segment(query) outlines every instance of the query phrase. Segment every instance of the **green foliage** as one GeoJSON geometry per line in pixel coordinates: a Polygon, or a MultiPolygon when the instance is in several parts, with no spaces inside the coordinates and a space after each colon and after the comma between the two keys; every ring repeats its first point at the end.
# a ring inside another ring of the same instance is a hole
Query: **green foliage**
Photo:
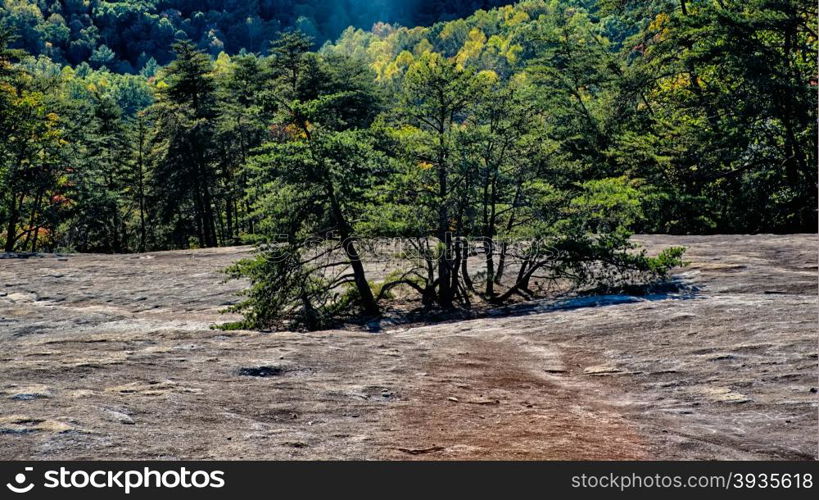
{"type": "Polygon", "coordinates": [[[244,293],[247,299],[232,307],[231,311],[243,313],[245,317],[243,325],[248,328],[273,328],[277,327],[318,329],[323,326],[327,326],[332,319],[328,314],[328,309],[335,302],[328,293],[324,281],[310,274],[298,258],[299,253],[296,248],[292,248],[270,255],[262,254],[253,259],[244,259],[226,270],[230,277],[248,279],[252,284],[244,293]]]}
{"type": "Polygon", "coordinates": [[[585,181],[582,185],[582,191],[580,195],[572,199],[570,203],[571,210],[575,212],[575,216],[580,218],[585,226],[590,230],[597,233],[609,232],[619,227],[631,227],[642,218],[642,195],[633,182],[624,177],[585,181]]]}

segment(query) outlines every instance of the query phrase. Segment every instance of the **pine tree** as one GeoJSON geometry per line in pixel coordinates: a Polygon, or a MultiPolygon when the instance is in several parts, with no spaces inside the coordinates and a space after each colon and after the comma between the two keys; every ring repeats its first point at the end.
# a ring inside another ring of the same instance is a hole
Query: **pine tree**
{"type": "Polygon", "coordinates": [[[215,125],[218,114],[215,85],[212,75],[212,63],[207,54],[194,48],[190,42],[184,41],[174,45],[176,60],[165,69],[163,77],[164,86],[159,89],[157,102],[152,111],[157,121],[156,137],[158,157],[153,179],[156,184],[156,192],[160,194],[164,220],[176,222],[173,238],[183,245],[182,237],[191,234],[186,223],[192,214],[194,227],[193,234],[201,247],[213,247],[218,245],[216,226],[216,201],[213,194],[216,181],[215,160],[215,125]]]}

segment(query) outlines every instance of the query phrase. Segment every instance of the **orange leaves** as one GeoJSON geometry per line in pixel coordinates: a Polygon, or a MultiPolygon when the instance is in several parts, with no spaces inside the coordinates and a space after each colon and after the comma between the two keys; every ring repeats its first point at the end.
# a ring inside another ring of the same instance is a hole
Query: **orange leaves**
{"type": "Polygon", "coordinates": [[[68,206],[72,204],[72,201],[63,195],[61,194],[54,194],[51,198],[51,204],[55,206],[68,206]]]}
{"type": "MultiPolygon", "coordinates": [[[[293,140],[297,139],[301,140],[307,138],[306,132],[301,128],[294,124],[287,124],[283,125],[279,124],[272,124],[269,128],[270,134],[275,138],[293,140]]],[[[312,125],[308,122],[307,124],[308,130],[312,128],[312,125]]]]}

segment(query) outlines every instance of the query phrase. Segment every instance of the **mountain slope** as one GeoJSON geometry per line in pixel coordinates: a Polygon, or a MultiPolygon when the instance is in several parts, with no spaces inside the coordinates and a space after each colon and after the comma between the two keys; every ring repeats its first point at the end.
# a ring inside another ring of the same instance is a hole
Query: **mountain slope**
{"type": "Polygon", "coordinates": [[[404,0],[397,2],[389,0],[204,0],[132,0],[112,1],[90,0],[67,0],[51,2],[43,0],[1,0],[0,5],[0,25],[5,24],[19,36],[16,46],[36,55],[43,54],[58,62],[75,65],[85,61],[96,67],[104,66],[119,72],[138,72],[152,58],[164,65],[173,57],[169,46],[177,39],[189,39],[215,56],[222,51],[237,53],[242,50],[264,52],[280,30],[298,28],[310,35],[319,43],[335,38],[347,26],[368,28],[378,21],[411,25],[422,25],[465,16],[479,9],[509,3],[501,0],[404,0]]]}

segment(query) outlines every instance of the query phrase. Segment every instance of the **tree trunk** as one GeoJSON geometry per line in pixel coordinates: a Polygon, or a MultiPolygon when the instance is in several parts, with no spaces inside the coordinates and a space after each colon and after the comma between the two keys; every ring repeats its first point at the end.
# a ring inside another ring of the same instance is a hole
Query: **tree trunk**
{"type": "MultiPolygon", "coordinates": [[[[43,192],[41,188],[37,193],[34,204],[29,217],[29,221],[27,225],[26,236],[22,246],[24,250],[28,247],[32,237],[32,232],[37,233],[31,229],[34,228],[35,221],[40,210],[41,203],[43,192]]],[[[36,245],[36,237],[35,242],[32,246],[31,252],[35,252],[34,248],[36,245]]]]}
{"type": "Polygon", "coordinates": [[[226,211],[225,218],[226,216],[226,235],[224,244],[231,245],[235,245],[234,233],[233,224],[233,200],[229,197],[226,201],[225,211],[226,211]]]}
{"type": "MultiPolygon", "coordinates": [[[[500,285],[505,271],[506,258],[508,250],[508,246],[505,240],[501,245],[501,247],[497,269],[494,279],[495,284],[500,285]]],[[[520,183],[517,186],[510,213],[506,226],[507,234],[514,227],[515,213],[515,208],[520,201],[520,198],[522,194],[522,187],[520,183]]]]}
{"type": "Polygon", "coordinates": [[[139,128],[137,168],[138,194],[139,216],[140,225],[139,232],[140,235],[138,252],[142,253],[146,251],[146,240],[145,203],[144,170],[144,160],[145,128],[143,120],[140,116],[139,128]]]}
{"type": "Polygon", "coordinates": [[[355,245],[355,240],[352,234],[352,229],[344,216],[342,209],[331,184],[325,180],[325,190],[331,205],[331,209],[342,240],[342,246],[353,271],[354,279],[361,301],[363,310],[367,315],[374,316],[378,316],[380,311],[367,279],[364,267],[355,245]]]}
{"type": "Polygon", "coordinates": [[[365,313],[370,316],[378,316],[380,311],[366,277],[365,271],[353,239],[346,237],[343,243],[345,251],[353,271],[355,283],[362,301],[362,306],[365,313]]]}
{"type": "Polygon", "coordinates": [[[9,217],[7,226],[5,248],[4,247],[5,252],[13,252],[14,250],[17,237],[16,233],[16,229],[19,221],[20,211],[24,198],[24,195],[21,195],[19,205],[18,204],[16,197],[13,193],[10,193],[8,207],[9,205],[9,217]]]}
{"type": "Polygon", "coordinates": [[[439,117],[439,145],[437,170],[439,187],[439,200],[437,237],[443,246],[441,255],[438,256],[438,273],[439,283],[438,304],[443,309],[453,309],[453,292],[451,284],[451,273],[450,258],[452,251],[452,235],[449,229],[449,218],[447,201],[448,189],[448,179],[446,167],[445,138],[445,131],[446,117],[443,111],[439,117]]]}

